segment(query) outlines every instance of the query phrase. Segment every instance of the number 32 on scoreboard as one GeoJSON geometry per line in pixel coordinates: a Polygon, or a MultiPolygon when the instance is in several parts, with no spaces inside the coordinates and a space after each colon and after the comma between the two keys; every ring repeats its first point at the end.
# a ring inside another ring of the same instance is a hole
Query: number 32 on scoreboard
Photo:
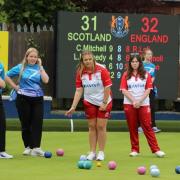
{"type": "Polygon", "coordinates": [[[159,23],[159,22],[157,17],[148,18],[150,17],[143,17],[141,20],[143,24],[142,28],[141,26],[141,31],[145,33],[147,32],[154,33],[158,33],[158,31],[157,27],[159,23]]]}

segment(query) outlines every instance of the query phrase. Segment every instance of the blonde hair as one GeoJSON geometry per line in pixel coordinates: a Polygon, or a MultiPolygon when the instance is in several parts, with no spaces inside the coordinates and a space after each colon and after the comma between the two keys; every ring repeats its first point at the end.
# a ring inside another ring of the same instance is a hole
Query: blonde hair
{"type": "Polygon", "coordinates": [[[25,54],[21,64],[22,64],[22,67],[20,71],[18,81],[19,81],[21,77],[24,70],[28,63],[27,60],[27,56],[32,52],[36,52],[38,57],[39,53],[37,49],[36,48],[32,48],[32,47],[28,49],[27,50],[25,54]]]}
{"type": "Polygon", "coordinates": [[[151,51],[151,52],[153,56],[153,51],[149,48],[145,48],[143,52],[143,61],[145,58],[145,54],[146,56],[147,51],[151,51]]]}
{"type": "Polygon", "coordinates": [[[81,54],[80,61],[78,65],[77,66],[77,72],[79,72],[81,77],[82,73],[82,72],[84,68],[83,57],[86,55],[91,55],[93,59],[93,63],[94,61],[93,66],[93,73],[95,69],[96,58],[95,60],[94,54],[90,51],[86,50],[84,51],[82,51],[81,54]]]}

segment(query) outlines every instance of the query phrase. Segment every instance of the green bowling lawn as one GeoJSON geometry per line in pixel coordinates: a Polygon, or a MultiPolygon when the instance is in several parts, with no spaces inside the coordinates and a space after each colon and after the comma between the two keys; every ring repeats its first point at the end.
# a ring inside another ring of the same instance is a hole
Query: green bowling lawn
{"type": "Polygon", "coordinates": [[[53,155],[51,159],[47,159],[43,157],[26,157],[22,155],[23,150],[24,150],[20,134],[20,131],[7,131],[7,152],[14,154],[14,159],[0,159],[0,178],[3,180],[59,180],[111,180],[152,180],[155,179],[150,175],[149,170],[150,165],[154,164],[159,167],[161,173],[158,179],[167,180],[180,180],[180,173],[179,175],[175,173],[175,167],[180,164],[180,133],[172,133],[164,132],[157,134],[158,141],[161,148],[167,154],[165,158],[157,158],[151,153],[143,134],[140,134],[141,156],[132,158],[128,156],[130,151],[129,136],[128,132],[108,132],[108,139],[105,154],[106,154],[106,158],[101,167],[96,167],[96,161],[93,161],[93,166],[91,170],[77,169],[77,163],[81,154],[86,154],[89,148],[88,145],[88,136],[87,132],[43,132],[42,149],[53,152],[53,155]],[[107,165],[109,160],[115,160],[118,165],[116,170],[108,170],[107,165]],[[136,171],[138,166],[146,166],[148,172],[144,175],[138,175],[136,171]],[[57,157],[55,153],[57,148],[63,148],[65,152],[64,157],[57,157]]]}

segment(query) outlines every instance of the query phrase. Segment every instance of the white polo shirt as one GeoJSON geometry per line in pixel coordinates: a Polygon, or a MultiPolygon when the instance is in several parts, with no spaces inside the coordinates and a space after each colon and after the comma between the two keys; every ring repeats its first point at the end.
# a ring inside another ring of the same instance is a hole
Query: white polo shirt
{"type": "MultiPolygon", "coordinates": [[[[107,87],[112,86],[112,82],[110,76],[110,74],[106,68],[102,65],[98,63],[96,63],[94,73],[87,72],[85,68],[82,72],[81,78],[80,75],[77,71],[76,80],[76,88],[78,88],[83,87],[84,91],[84,100],[85,100],[92,104],[99,106],[103,103],[104,95],[104,88],[107,87]]],[[[109,96],[108,100],[108,104],[112,99],[111,96],[109,96]]]]}
{"type": "MultiPolygon", "coordinates": [[[[134,75],[129,79],[127,79],[127,72],[125,72],[122,77],[120,85],[120,90],[121,90],[125,89],[129,91],[132,96],[137,100],[141,99],[146,89],[152,89],[152,82],[150,74],[148,73],[145,74],[145,79],[141,79],[139,75],[135,76],[134,75]]],[[[150,104],[149,100],[149,96],[148,95],[142,103],[141,106],[146,106],[150,104]]],[[[125,95],[124,98],[124,104],[132,104],[132,103],[125,95]]]]}

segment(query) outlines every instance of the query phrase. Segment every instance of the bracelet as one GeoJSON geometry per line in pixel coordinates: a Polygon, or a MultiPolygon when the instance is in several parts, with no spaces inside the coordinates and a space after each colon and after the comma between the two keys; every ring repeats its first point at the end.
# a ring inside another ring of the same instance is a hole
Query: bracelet
{"type": "Polygon", "coordinates": [[[40,71],[43,71],[44,70],[43,66],[40,66],[40,71]]]}
{"type": "Polygon", "coordinates": [[[71,108],[76,109],[74,106],[71,106],[71,108]]]}

